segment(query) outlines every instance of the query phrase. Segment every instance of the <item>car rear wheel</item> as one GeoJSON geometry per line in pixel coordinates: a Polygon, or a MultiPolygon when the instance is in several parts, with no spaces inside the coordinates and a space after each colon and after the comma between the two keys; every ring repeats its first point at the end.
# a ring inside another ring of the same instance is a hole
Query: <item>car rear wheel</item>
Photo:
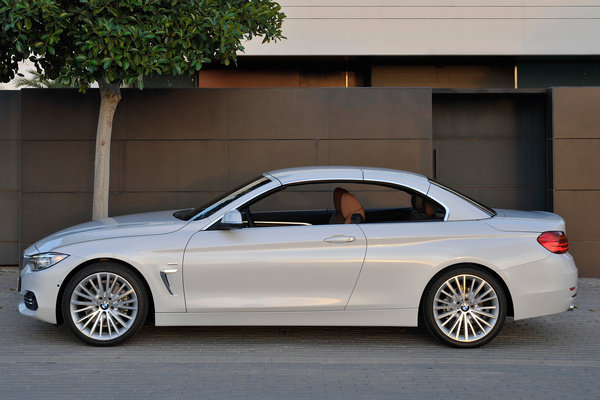
{"type": "Polygon", "coordinates": [[[503,288],[495,277],[481,269],[470,267],[461,267],[449,271],[439,276],[428,286],[423,309],[423,316],[427,327],[434,337],[451,346],[466,348],[477,347],[489,342],[496,336],[502,327],[506,316],[507,302],[503,288]]]}
{"type": "Polygon", "coordinates": [[[103,262],[85,267],[73,276],[67,285],[62,300],[62,312],[66,324],[75,335],[86,343],[98,346],[110,346],[124,342],[134,335],[142,326],[146,318],[148,310],[148,300],[145,286],[138,276],[124,266],[115,263],[103,262]]]}

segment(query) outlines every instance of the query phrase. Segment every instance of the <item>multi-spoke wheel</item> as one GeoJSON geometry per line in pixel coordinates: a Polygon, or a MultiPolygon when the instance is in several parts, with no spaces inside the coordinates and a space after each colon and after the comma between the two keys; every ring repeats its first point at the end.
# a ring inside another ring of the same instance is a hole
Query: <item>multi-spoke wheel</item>
{"type": "Polygon", "coordinates": [[[440,276],[429,285],[423,308],[423,313],[426,324],[430,332],[443,342],[456,347],[475,347],[483,345],[493,339],[502,327],[506,314],[506,297],[502,287],[493,276],[479,269],[467,267],[452,270],[440,276]]]}
{"type": "Polygon", "coordinates": [[[146,317],[148,309],[148,304],[145,286],[137,276],[121,265],[110,263],[99,263],[87,267],[78,272],[68,283],[63,296],[62,309],[64,319],[71,331],[78,337],[87,343],[102,346],[116,345],[128,339],[140,329],[146,317]]]}

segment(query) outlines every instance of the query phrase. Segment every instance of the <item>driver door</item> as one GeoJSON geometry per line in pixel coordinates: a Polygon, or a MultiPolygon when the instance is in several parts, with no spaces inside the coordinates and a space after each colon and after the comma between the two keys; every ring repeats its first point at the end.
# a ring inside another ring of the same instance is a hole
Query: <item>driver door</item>
{"type": "Polygon", "coordinates": [[[359,276],[366,252],[366,239],[361,229],[356,224],[338,224],[334,225],[306,225],[244,228],[240,229],[200,231],[193,235],[185,249],[183,267],[187,312],[268,311],[301,311],[344,310],[359,276]]]}

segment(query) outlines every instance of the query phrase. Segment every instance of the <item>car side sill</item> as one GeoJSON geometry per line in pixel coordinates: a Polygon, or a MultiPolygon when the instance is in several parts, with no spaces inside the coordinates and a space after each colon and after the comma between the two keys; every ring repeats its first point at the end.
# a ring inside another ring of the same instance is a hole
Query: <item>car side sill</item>
{"type": "Polygon", "coordinates": [[[155,326],[399,326],[412,327],[418,325],[418,309],[409,309],[363,310],[337,311],[307,311],[285,312],[274,311],[270,312],[229,312],[215,313],[211,312],[203,313],[155,313],[155,326]]]}

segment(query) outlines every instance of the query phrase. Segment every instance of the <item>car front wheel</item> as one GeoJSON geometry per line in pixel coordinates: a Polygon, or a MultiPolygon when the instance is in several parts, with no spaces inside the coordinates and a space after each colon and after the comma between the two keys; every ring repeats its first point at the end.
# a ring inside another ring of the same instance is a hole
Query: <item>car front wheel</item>
{"type": "Polygon", "coordinates": [[[428,286],[423,309],[423,316],[428,329],[436,338],[451,346],[464,348],[477,347],[489,342],[498,334],[505,320],[507,307],[506,296],[502,287],[494,276],[480,269],[471,267],[463,267],[448,271],[437,278],[428,286]]]}
{"type": "Polygon", "coordinates": [[[129,339],[140,329],[146,318],[148,310],[148,300],[145,286],[138,276],[129,269],[116,263],[103,262],[85,267],[73,276],[66,286],[62,301],[62,312],[66,324],[75,335],[86,343],[98,346],[107,346],[119,344],[129,339]]]}

